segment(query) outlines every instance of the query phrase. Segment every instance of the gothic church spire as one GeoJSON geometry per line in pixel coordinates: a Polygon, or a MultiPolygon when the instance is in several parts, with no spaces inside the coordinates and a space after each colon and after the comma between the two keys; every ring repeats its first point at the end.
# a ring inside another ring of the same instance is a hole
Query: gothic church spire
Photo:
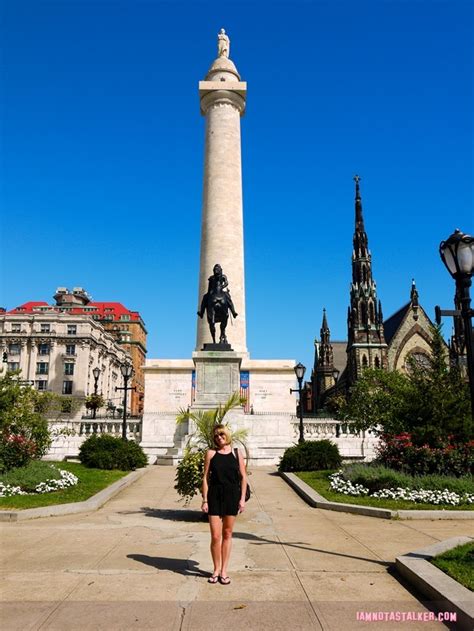
{"type": "Polygon", "coordinates": [[[347,350],[348,356],[349,382],[353,383],[360,375],[364,368],[373,367],[387,367],[387,347],[384,336],[382,309],[380,301],[377,297],[376,284],[372,276],[372,263],[371,254],[368,248],[368,238],[365,230],[359,182],[361,178],[357,174],[354,178],[355,184],[355,229],[353,239],[352,266],[352,282],[350,288],[350,305],[348,315],[348,343],[347,350]]]}

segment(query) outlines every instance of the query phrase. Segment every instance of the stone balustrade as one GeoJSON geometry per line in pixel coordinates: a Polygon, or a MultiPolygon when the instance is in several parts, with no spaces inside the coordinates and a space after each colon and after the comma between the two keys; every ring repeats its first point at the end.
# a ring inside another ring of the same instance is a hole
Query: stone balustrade
{"type": "MultiPolygon", "coordinates": [[[[122,437],[122,419],[98,418],[94,419],[86,417],[77,419],[73,419],[65,421],[50,421],[49,426],[53,440],[52,444],[45,459],[52,460],[61,460],[68,457],[77,457],[81,444],[89,437],[95,434],[99,435],[106,434],[116,437],[122,437]]],[[[138,417],[136,418],[127,418],[126,428],[127,430],[127,439],[140,443],[142,432],[142,419],[138,417]]]]}
{"type": "MultiPolygon", "coordinates": [[[[331,418],[303,417],[303,435],[305,440],[310,441],[327,439],[337,445],[342,456],[347,459],[368,460],[372,460],[376,454],[376,448],[379,441],[376,435],[371,432],[357,431],[352,428],[350,423],[344,423],[339,420],[331,418]]],[[[299,419],[295,414],[291,418],[292,432],[296,443],[299,437],[299,419]]]]}

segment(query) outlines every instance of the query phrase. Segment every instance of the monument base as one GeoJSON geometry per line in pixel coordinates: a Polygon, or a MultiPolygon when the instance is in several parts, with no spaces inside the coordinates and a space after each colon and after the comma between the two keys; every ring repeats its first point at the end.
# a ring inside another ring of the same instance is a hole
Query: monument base
{"type": "Polygon", "coordinates": [[[204,348],[208,347],[210,350],[197,351],[192,354],[196,377],[195,397],[192,407],[198,409],[214,408],[226,402],[232,394],[240,391],[240,369],[242,361],[242,355],[230,350],[226,351],[221,349],[223,345],[205,344],[204,348]],[[209,347],[219,347],[221,348],[209,348],[209,347]]]}
{"type": "Polygon", "coordinates": [[[145,380],[145,400],[141,444],[152,463],[174,465],[181,459],[190,434],[194,431],[191,423],[176,424],[176,418],[180,411],[188,409],[192,411],[212,409],[225,402],[235,391],[247,398],[247,404],[230,411],[226,418],[233,430],[245,428],[248,432],[248,445],[251,464],[258,465],[276,464],[286,448],[296,442],[294,431],[296,401],[289,388],[295,388],[294,360],[252,360],[246,352],[214,350],[193,352],[192,359],[147,359],[144,370],[145,380]]]}
{"type": "Polygon", "coordinates": [[[202,351],[233,351],[230,344],[228,343],[205,343],[203,346],[202,351]]]}

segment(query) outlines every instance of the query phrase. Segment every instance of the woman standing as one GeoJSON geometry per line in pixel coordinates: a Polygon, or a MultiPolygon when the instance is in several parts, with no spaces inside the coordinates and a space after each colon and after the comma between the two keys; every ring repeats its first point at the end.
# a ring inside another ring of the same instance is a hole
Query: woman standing
{"type": "Polygon", "coordinates": [[[212,584],[219,582],[225,586],[231,582],[226,573],[232,546],[232,536],[236,515],[244,510],[247,483],[244,459],[240,451],[236,449],[236,458],[232,450],[230,432],[228,428],[221,423],[214,427],[214,437],[215,449],[208,449],[205,458],[202,492],[203,501],[202,510],[209,515],[211,538],[210,548],[214,566],[213,574],[207,581],[212,584]]]}

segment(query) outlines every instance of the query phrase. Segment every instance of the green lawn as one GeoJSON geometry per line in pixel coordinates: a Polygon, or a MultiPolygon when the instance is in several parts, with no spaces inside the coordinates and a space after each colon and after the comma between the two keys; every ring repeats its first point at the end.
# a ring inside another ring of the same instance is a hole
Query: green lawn
{"type": "Polygon", "coordinates": [[[75,486],[66,489],[44,494],[8,497],[0,498],[0,509],[17,509],[19,510],[67,503],[78,502],[86,500],[111,484],[129,473],[128,471],[110,470],[103,470],[88,468],[81,464],[69,462],[50,463],[55,465],[59,468],[69,471],[76,475],[79,479],[79,483],[75,486]]]}
{"type": "Polygon", "coordinates": [[[358,497],[346,495],[333,491],[330,487],[328,476],[336,471],[318,471],[314,472],[300,472],[295,474],[326,499],[335,502],[395,510],[419,510],[434,509],[439,510],[443,509],[450,510],[474,510],[474,505],[464,504],[457,506],[453,506],[418,503],[404,500],[397,500],[373,498],[365,496],[358,497]]]}
{"type": "Polygon", "coordinates": [[[470,590],[474,592],[474,542],[459,546],[440,555],[431,560],[434,565],[470,590]]]}

